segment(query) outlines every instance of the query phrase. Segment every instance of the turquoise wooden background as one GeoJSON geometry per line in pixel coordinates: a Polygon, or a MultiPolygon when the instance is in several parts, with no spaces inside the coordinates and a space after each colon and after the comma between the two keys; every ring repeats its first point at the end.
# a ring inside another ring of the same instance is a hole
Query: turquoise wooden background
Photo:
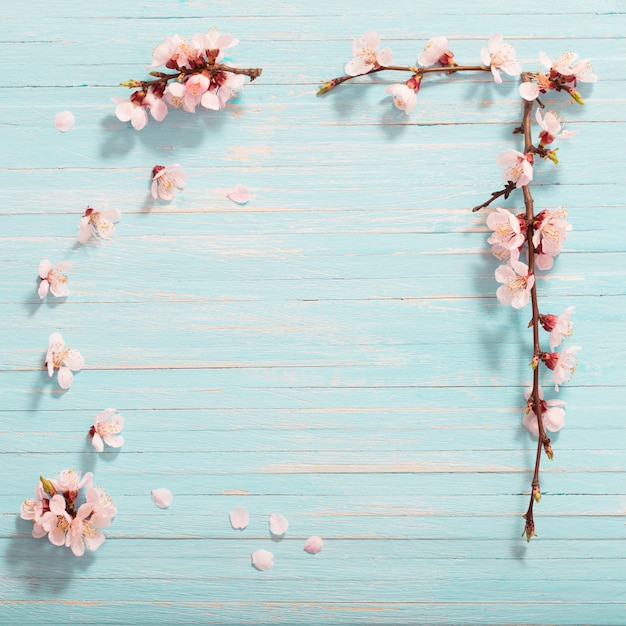
{"type": "Polygon", "coordinates": [[[449,0],[436,11],[431,3],[388,1],[205,1],[2,2],[0,283],[0,441],[1,623],[290,623],[625,624],[626,620],[625,553],[624,321],[626,264],[623,161],[626,20],[620,0],[507,3],[449,0]],[[321,99],[314,96],[320,81],[339,75],[350,56],[350,38],[376,28],[399,61],[411,64],[429,36],[447,34],[459,60],[475,62],[486,39],[498,30],[513,42],[526,69],[536,69],[539,49],[554,57],[569,49],[591,58],[601,81],[585,92],[585,108],[560,100],[559,110],[580,135],[560,144],[561,166],[541,165],[536,176],[535,199],[540,208],[567,206],[574,229],[551,275],[539,283],[544,310],[576,305],[575,342],[583,346],[579,369],[560,397],[568,401],[566,428],[554,438],[555,460],[544,468],[537,540],[528,545],[520,538],[536,444],[521,426],[522,391],[530,378],[528,314],[498,305],[484,217],[468,211],[501,185],[496,154],[515,145],[510,131],[521,119],[515,79],[498,87],[484,75],[426,81],[410,118],[394,110],[383,92],[385,76],[344,87],[321,99]],[[263,76],[223,113],[175,114],[138,132],[115,120],[110,97],[127,93],[118,82],[145,76],[153,47],[167,36],[211,29],[232,33],[242,41],[230,56],[236,64],[263,68],[263,76]],[[119,511],[102,548],[81,558],[30,536],[30,524],[17,516],[40,473],[49,476],[70,466],[92,471],[116,502],[119,511]],[[70,392],[61,394],[41,368],[49,333],[59,330],[87,359],[70,392]],[[88,204],[124,212],[113,241],[76,246],[76,222],[88,204]],[[114,406],[126,417],[124,448],[97,455],[85,436],[95,414],[114,406]],[[68,300],[40,302],[36,294],[38,262],[73,260],[68,300]],[[190,175],[186,189],[169,204],[154,203],[148,193],[152,166],[180,162],[190,175]],[[291,528],[282,542],[269,539],[266,518],[274,512],[287,516],[291,528]],[[250,552],[262,548],[275,552],[276,564],[265,574],[250,567],[250,552]],[[243,533],[231,530],[227,513],[237,505],[249,509],[252,521],[243,533]],[[76,126],[64,135],[53,129],[54,114],[67,109],[76,114],[76,126]],[[236,206],[224,196],[238,182],[254,194],[247,206],[236,206]],[[149,491],[160,486],[175,493],[170,510],[153,506],[149,491]],[[301,548],[313,533],[325,538],[325,550],[312,557],[301,548]]]}

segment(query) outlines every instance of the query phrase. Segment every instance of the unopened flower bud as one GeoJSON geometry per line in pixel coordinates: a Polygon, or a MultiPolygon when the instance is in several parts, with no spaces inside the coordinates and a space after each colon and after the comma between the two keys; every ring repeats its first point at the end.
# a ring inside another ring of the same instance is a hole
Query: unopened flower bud
{"type": "Polygon", "coordinates": [[[545,315],[539,314],[539,321],[544,330],[551,332],[556,326],[558,320],[557,316],[551,314],[545,315]]]}
{"type": "Polygon", "coordinates": [[[541,492],[539,484],[535,484],[532,488],[532,496],[535,502],[540,502],[541,498],[541,492]]]}
{"type": "Polygon", "coordinates": [[[537,536],[535,532],[534,519],[533,521],[532,513],[523,516],[526,521],[525,527],[521,537],[526,537],[527,542],[529,542],[533,536],[537,536]]]}
{"type": "Polygon", "coordinates": [[[129,88],[135,88],[140,86],[141,84],[139,81],[135,80],[130,80],[125,82],[121,82],[120,85],[121,86],[129,88]]]}
{"type": "Polygon", "coordinates": [[[450,50],[447,50],[439,57],[438,61],[442,66],[447,67],[447,66],[452,67],[456,66],[454,59],[454,54],[450,50]]]}
{"type": "Polygon", "coordinates": [[[554,457],[552,446],[551,448],[551,443],[549,438],[546,438],[543,443],[544,450],[549,460],[553,460],[553,455],[554,457]]]}
{"type": "Polygon", "coordinates": [[[583,105],[584,105],[584,101],[581,96],[581,95],[578,91],[574,89],[570,89],[569,92],[571,96],[578,104],[583,105]]]}
{"type": "Polygon", "coordinates": [[[40,476],[40,481],[41,481],[44,492],[51,496],[52,497],[57,493],[55,488],[53,484],[50,480],[40,476]]]}
{"type": "Polygon", "coordinates": [[[535,354],[529,364],[534,371],[538,366],[539,360],[539,355],[535,354]]]}
{"type": "Polygon", "coordinates": [[[544,363],[548,369],[553,370],[555,369],[558,363],[559,359],[559,353],[554,352],[550,353],[543,353],[541,357],[544,363]]]}
{"type": "Polygon", "coordinates": [[[421,83],[423,76],[422,74],[416,74],[407,80],[405,84],[416,93],[419,91],[421,83]]]}

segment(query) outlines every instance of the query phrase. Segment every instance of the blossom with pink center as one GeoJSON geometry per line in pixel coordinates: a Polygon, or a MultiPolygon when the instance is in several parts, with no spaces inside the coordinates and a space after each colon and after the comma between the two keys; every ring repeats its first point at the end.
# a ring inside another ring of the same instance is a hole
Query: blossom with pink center
{"type": "Polygon", "coordinates": [[[217,31],[210,31],[207,33],[200,33],[192,35],[192,46],[198,53],[202,57],[206,56],[210,63],[220,63],[224,57],[224,51],[238,44],[240,42],[230,34],[221,34],[217,31]]]}
{"type": "Polygon", "coordinates": [[[577,366],[576,353],[582,349],[580,346],[569,346],[563,349],[561,353],[553,352],[544,354],[542,358],[545,364],[553,373],[553,382],[555,386],[555,390],[558,391],[560,385],[569,380],[573,374],[577,366]]]}
{"type": "Polygon", "coordinates": [[[40,538],[46,535],[47,531],[43,528],[42,521],[44,514],[50,510],[50,500],[46,496],[42,483],[39,481],[35,489],[35,499],[26,499],[21,506],[20,513],[20,517],[25,520],[31,520],[33,523],[32,536],[35,538],[40,538]]]}
{"type": "Polygon", "coordinates": [[[504,265],[497,268],[495,274],[496,280],[500,283],[504,283],[498,289],[496,293],[499,302],[503,304],[511,304],[512,308],[519,309],[527,305],[535,279],[534,274],[529,274],[527,265],[519,261],[510,260],[510,266],[504,265]]]}
{"type": "Polygon", "coordinates": [[[215,76],[216,81],[207,92],[203,93],[200,104],[207,109],[217,111],[223,109],[230,98],[236,97],[239,89],[244,85],[245,80],[245,76],[240,74],[235,74],[231,72],[222,72],[215,76]]]}
{"type": "Polygon", "coordinates": [[[83,556],[86,546],[89,551],[94,551],[104,543],[105,539],[104,534],[99,531],[93,521],[86,519],[93,513],[93,506],[89,503],[84,503],[79,508],[75,516],[71,521],[69,531],[66,537],[66,546],[70,547],[75,556],[83,556]]]}
{"type": "Polygon", "coordinates": [[[64,272],[72,268],[72,262],[59,262],[53,267],[50,261],[46,259],[41,261],[39,265],[39,276],[41,280],[38,290],[38,295],[42,300],[49,292],[56,297],[65,297],[69,295],[69,291],[67,285],[67,278],[64,272]]]}
{"type": "Polygon", "coordinates": [[[385,87],[385,92],[391,95],[393,103],[398,109],[404,111],[407,116],[414,110],[417,101],[416,92],[405,84],[393,84],[385,87]]]}
{"type": "Polygon", "coordinates": [[[168,201],[174,197],[177,189],[182,189],[186,183],[186,175],[181,165],[177,164],[173,164],[168,166],[155,165],[153,169],[153,174],[151,188],[151,194],[154,199],[160,199],[168,201]]]}
{"type": "Polygon", "coordinates": [[[560,345],[564,337],[569,337],[572,333],[572,325],[570,320],[571,314],[575,309],[573,305],[563,311],[559,316],[551,315],[540,315],[540,321],[543,328],[550,333],[549,343],[551,351],[560,345]]]}
{"type": "Polygon", "coordinates": [[[488,243],[499,248],[503,248],[510,251],[519,249],[523,244],[525,239],[525,235],[522,231],[522,227],[519,219],[508,210],[500,208],[496,208],[496,210],[488,215],[486,221],[488,227],[495,232],[487,239],[488,243]]]}
{"type": "Polygon", "coordinates": [[[559,209],[553,212],[544,210],[537,214],[534,225],[535,229],[532,240],[535,247],[539,249],[541,254],[553,257],[557,256],[561,252],[563,243],[567,237],[567,232],[572,231],[572,224],[566,219],[567,211],[563,209],[559,209]]]}
{"type": "Polygon", "coordinates": [[[58,477],[50,481],[53,487],[56,492],[62,493],[66,498],[73,502],[77,495],[79,490],[84,487],[91,488],[93,477],[93,472],[88,472],[83,476],[81,470],[68,469],[59,473],[58,477]]]}
{"type": "Polygon", "coordinates": [[[438,36],[430,39],[422,52],[418,56],[418,64],[423,67],[429,67],[439,63],[443,66],[447,66],[453,64],[454,56],[448,48],[448,39],[444,36],[438,36]]]}
{"type": "Polygon", "coordinates": [[[73,350],[66,346],[63,338],[60,333],[52,333],[49,338],[49,346],[46,355],[45,365],[51,378],[56,368],[58,371],[58,380],[59,386],[63,389],[69,389],[73,380],[73,373],[81,370],[84,366],[84,359],[78,350],[73,350]]]}
{"type": "Polygon", "coordinates": [[[527,185],[533,178],[533,154],[524,154],[514,149],[510,149],[498,155],[496,159],[496,164],[506,167],[502,174],[502,180],[505,182],[511,182],[515,183],[517,188],[527,185]]]}
{"type": "Polygon", "coordinates": [[[354,58],[345,65],[345,72],[350,76],[357,76],[365,74],[377,67],[390,65],[392,58],[392,50],[388,47],[378,51],[380,44],[380,36],[374,31],[367,31],[363,36],[354,38],[352,46],[352,53],[354,58]]]}
{"type": "Polygon", "coordinates": [[[153,52],[152,64],[147,67],[154,68],[163,66],[167,66],[173,69],[176,67],[188,67],[188,61],[189,55],[193,55],[192,48],[186,40],[178,35],[165,38],[163,42],[156,47],[153,52]]]}
{"type": "Polygon", "coordinates": [[[115,114],[118,119],[123,122],[130,122],[135,130],[142,130],[148,122],[147,109],[156,121],[162,121],[166,116],[168,111],[167,106],[161,95],[161,90],[158,95],[151,87],[147,92],[143,91],[136,91],[127,99],[116,96],[111,99],[116,105],[115,114]]]}
{"type": "Polygon", "coordinates": [[[547,112],[543,118],[539,107],[536,111],[536,120],[542,130],[539,135],[541,147],[553,142],[557,136],[564,138],[569,138],[576,135],[578,131],[566,131],[562,130],[562,125],[557,115],[551,112],[547,112]]]}
{"type": "Polygon", "coordinates": [[[56,494],[49,500],[49,511],[44,514],[41,522],[43,529],[47,532],[49,540],[53,545],[60,546],[65,545],[67,533],[69,532],[72,520],[66,509],[66,500],[61,494],[56,494]]]}
{"type": "Polygon", "coordinates": [[[115,505],[104,489],[97,487],[88,487],[86,495],[86,501],[92,506],[91,523],[98,528],[109,528],[112,519],[117,513],[117,509],[115,505]]]}
{"type": "Polygon", "coordinates": [[[522,70],[521,66],[515,57],[515,51],[513,46],[504,42],[503,37],[501,33],[496,33],[488,40],[488,48],[482,48],[480,54],[482,62],[490,68],[496,83],[502,83],[501,70],[511,76],[518,76],[522,70]]]}
{"type": "Polygon", "coordinates": [[[109,239],[113,237],[115,230],[115,225],[121,218],[121,212],[117,209],[106,209],[102,211],[98,211],[89,206],[78,223],[78,233],[77,238],[80,244],[85,244],[94,234],[103,239],[109,239]]]}
{"type": "Polygon", "coordinates": [[[557,74],[569,81],[575,86],[577,81],[584,82],[597,82],[597,76],[593,73],[593,69],[588,59],[577,61],[579,55],[575,53],[567,52],[562,53],[561,56],[555,59],[550,59],[545,52],[539,52],[539,58],[542,64],[553,74],[557,74]]]}
{"type": "Polygon", "coordinates": [[[124,419],[121,415],[117,414],[116,409],[111,408],[107,408],[95,417],[94,423],[88,434],[92,437],[92,446],[99,452],[103,451],[105,442],[109,446],[115,448],[121,447],[125,440],[118,434],[122,431],[124,424],[124,419]]]}
{"type": "MultiPolygon", "coordinates": [[[[541,387],[539,389],[539,397],[541,405],[541,413],[543,424],[545,429],[551,432],[558,432],[564,425],[565,412],[563,408],[566,404],[565,402],[555,399],[545,401],[543,398],[543,391],[541,387]]],[[[539,431],[537,417],[533,407],[533,401],[531,400],[532,388],[528,388],[525,392],[525,396],[527,401],[527,408],[523,418],[523,424],[535,437],[539,437],[539,431]]]]}
{"type": "Polygon", "coordinates": [[[182,104],[182,108],[190,113],[194,113],[197,106],[199,105],[203,95],[208,90],[211,83],[210,79],[202,74],[194,74],[183,82],[173,82],[166,88],[166,92],[170,93],[174,98],[179,99],[182,104]]]}

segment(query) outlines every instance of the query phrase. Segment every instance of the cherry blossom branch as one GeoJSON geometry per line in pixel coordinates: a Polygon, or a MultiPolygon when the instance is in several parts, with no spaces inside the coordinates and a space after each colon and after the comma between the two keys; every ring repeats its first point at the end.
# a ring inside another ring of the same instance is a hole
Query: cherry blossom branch
{"type": "Polygon", "coordinates": [[[445,37],[432,37],[417,60],[417,66],[392,66],[392,51],[388,48],[380,49],[380,37],[372,30],[363,35],[353,39],[352,50],[353,57],[345,66],[346,74],[323,83],[318,96],[355,77],[387,71],[411,72],[411,76],[403,83],[388,85],[385,90],[396,107],[409,115],[416,106],[418,92],[424,76],[429,73],[454,73],[460,71],[490,71],[496,83],[502,83],[502,73],[512,76],[521,76],[520,95],[524,101],[523,120],[513,133],[524,135],[523,153],[512,148],[498,155],[496,162],[505,168],[502,174],[504,188],[491,193],[491,198],[473,208],[473,212],[489,206],[502,196],[505,200],[517,189],[522,189],[525,211],[516,215],[507,209],[497,207],[487,215],[486,224],[494,233],[488,238],[493,254],[503,263],[495,270],[495,278],[501,285],[495,293],[499,301],[519,310],[531,303],[532,318],[528,326],[533,328],[533,386],[526,391],[526,408],[523,425],[538,438],[535,465],[531,485],[531,496],[523,535],[529,541],[535,534],[532,506],[541,499],[539,477],[542,447],[550,460],[554,455],[546,431],[558,431],[564,424],[564,402],[556,399],[544,400],[540,382],[540,368],[542,364],[551,371],[555,390],[572,375],[576,366],[575,354],[581,347],[570,346],[554,352],[564,338],[571,334],[570,315],[575,307],[568,307],[560,316],[542,314],[539,309],[535,272],[550,269],[571,227],[565,210],[543,210],[535,215],[534,202],[530,189],[535,161],[541,159],[558,163],[557,148],[551,148],[556,136],[564,138],[575,134],[564,130],[559,118],[554,112],[540,113],[544,106],[538,98],[549,91],[566,92],[579,104],[584,103],[576,88],[578,82],[594,82],[597,78],[587,60],[577,61],[577,55],[565,52],[560,58],[551,59],[542,51],[538,57],[548,72],[524,72],[515,58],[515,51],[498,32],[489,39],[488,46],[480,50],[481,65],[457,65],[445,37]],[[537,106],[535,120],[540,128],[538,145],[532,139],[532,117],[536,102],[537,106]],[[550,353],[541,350],[540,327],[549,333],[550,353]],[[525,249],[528,257],[528,265],[519,259],[525,249]]]}
{"type": "Polygon", "coordinates": [[[411,72],[416,78],[428,73],[442,73],[451,74],[456,72],[471,71],[490,71],[490,67],[481,65],[473,66],[461,66],[454,64],[446,67],[433,67],[423,68],[416,66],[381,66],[375,67],[364,74],[354,75],[346,75],[332,79],[323,83],[322,87],[318,90],[317,95],[324,95],[339,85],[358,76],[368,75],[385,71],[411,72]]]}

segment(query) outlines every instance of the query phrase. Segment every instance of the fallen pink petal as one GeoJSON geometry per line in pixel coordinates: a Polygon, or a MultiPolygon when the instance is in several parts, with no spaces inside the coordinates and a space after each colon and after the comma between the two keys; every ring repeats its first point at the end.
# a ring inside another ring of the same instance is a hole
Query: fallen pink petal
{"type": "Polygon", "coordinates": [[[155,505],[160,508],[167,508],[171,505],[173,498],[172,494],[169,490],[164,488],[152,490],[152,499],[155,505]]]}
{"type": "Polygon", "coordinates": [[[249,189],[243,185],[239,184],[234,188],[227,193],[227,197],[232,201],[238,204],[246,204],[250,199],[251,195],[249,189]]]}
{"type": "Polygon", "coordinates": [[[249,514],[246,508],[238,507],[233,509],[230,513],[230,522],[233,529],[242,530],[246,528],[249,522],[249,514]]]}
{"type": "Polygon", "coordinates": [[[319,552],[323,549],[324,544],[322,538],[318,536],[311,536],[306,542],[303,550],[311,554],[315,554],[319,552]]]}
{"type": "Polygon", "coordinates": [[[287,531],[289,525],[287,519],[283,515],[279,514],[271,514],[269,520],[269,527],[271,535],[279,536],[283,536],[287,531]]]}
{"type": "Polygon", "coordinates": [[[66,132],[72,128],[75,122],[75,117],[70,111],[64,111],[57,114],[54,119],[54,127],[58,130],[62,132],[66,132]]]}
{"type": "Polygon", "coordinates": [[[272,568],[274,561],[274,556],[271,552],[262,549],[255,552],[251,554],[252,560],[252,564],[257,570],[262,571],[266,571],[272,568]]]}

